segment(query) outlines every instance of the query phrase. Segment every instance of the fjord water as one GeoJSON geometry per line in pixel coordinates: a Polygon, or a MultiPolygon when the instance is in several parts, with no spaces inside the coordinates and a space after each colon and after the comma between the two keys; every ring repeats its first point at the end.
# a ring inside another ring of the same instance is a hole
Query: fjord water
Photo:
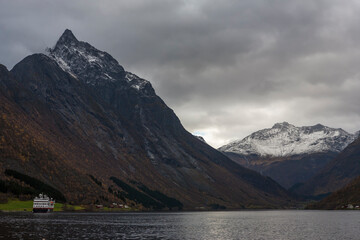
{"type": "Polygon", "coordinates": [[[199,240],[222,239],[280,240],[317,239],[332,239],[337,240],[360,239],[360,211],[236,211],[232,212],[190,212],[168,213],[61,213],[43,214],[21,213],[0,213],[0,239],[6,239],[195,239],[199,240]]]}

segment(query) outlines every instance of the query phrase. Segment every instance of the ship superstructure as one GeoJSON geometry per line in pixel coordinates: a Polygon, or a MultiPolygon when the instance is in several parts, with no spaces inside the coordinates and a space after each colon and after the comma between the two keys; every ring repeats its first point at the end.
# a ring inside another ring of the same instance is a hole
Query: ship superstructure
{"type": "Polygon", "coordinates": [[[40,212],[43,213],[52,212],[54,208],[55,202],[56,201],[46,195],[42,194],[39,194],[39,197],[35,197],[33,204],[33,212],[36,213],[40,212]]]}

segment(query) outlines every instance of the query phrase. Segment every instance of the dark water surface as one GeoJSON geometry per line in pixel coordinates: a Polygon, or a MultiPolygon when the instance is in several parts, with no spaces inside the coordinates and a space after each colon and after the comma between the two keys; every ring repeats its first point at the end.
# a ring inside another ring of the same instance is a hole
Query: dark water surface
{"type": "Polygon", "coordinates": [[[58,213],[44,214],[22,213],[0,213],[0,239],[194,239],[198,240],[225,239],[275,240],[324,239],[344,240],[351,239],[360,240],[360,211],[237,211],[235,212],[191,212],[169,213],[58,213]]]}

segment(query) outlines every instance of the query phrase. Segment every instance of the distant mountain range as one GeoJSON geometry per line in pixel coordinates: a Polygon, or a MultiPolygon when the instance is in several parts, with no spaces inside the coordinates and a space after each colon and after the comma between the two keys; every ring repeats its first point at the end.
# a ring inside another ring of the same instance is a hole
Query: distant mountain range
{"type": "Polygon", "coordinates": [[[78,41],[70,30],[66,30],[48,54],[34,54],[25,58],[10,71],[0,64],[0,192],[29,195],[39,191],[44,187],[68,202],[88,204],[92,203],[121,202],[148,209],[177,208],[193,209],[198,207],[205,208],[216,206],[223,206],[228,208],[277,207],[291,205],[293,200],[287,191],[270,178],[242,167],[185,130],[176,115],[156,94],[150,82],[127,71],[109,54],[95,48],[86,42],[78,41]]]}
{"type": "Polygon", "coordinates": [[[350,143],[356,139],[357,135],[348,133],[340,128],[336,129],[327,127],[320,124],[314,126],[296,127],[286,122],[281,123],[276,123],[272,128],[260,130],[248,136],[241,140],[237,140],[230,143],[219,148],[220,151],[229,152],[245,155],[255,155],[263,157],[283,157],[304,154],[308,154],[326,152],[340,152],[350,143]]]}
{"type": "Polygon", "coordinates": [[[355,140],[359,133],[351,134],[341,129],[337,129],[324,126],[320,124],[313,126],[297,127],[286,122],[275,124],[272,128],[260,130],[248,136],[243,139],[234,141],[219,148],[219,150],[239,164],[271,177],[285,187],[290,188],[295,184],[305,182],[313,176],[349,144],[355,140]]]}

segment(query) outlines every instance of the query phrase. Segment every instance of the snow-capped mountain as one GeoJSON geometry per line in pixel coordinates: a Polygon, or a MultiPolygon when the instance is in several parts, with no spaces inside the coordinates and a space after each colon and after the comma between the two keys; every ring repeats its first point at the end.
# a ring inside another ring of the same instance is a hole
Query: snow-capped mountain
{"type": "Polygon", "coordinates": [[[145,88],[145,86],[150,85],[149,81],[145,80],[130,72],[125,71],[123,67],[109,54],[103,51],[97,49],[86,42],[78,41],[71,31],[67,29],[56,43],[55,47],[48,50],[49,56],[55,60],[62,69],[74,77],[88,84],[96,86],[102,86],[111,83],[120,83],[124,85],[128,85],[137,90],[141,90],[145,88]]]}
{"type": "Polygon", "coordinates": [[[318,124],[314,126],[309,126],[297,127],[286,122],[281,123],[276,123],[272,128],[260,130],[248,136],[241,140],[237,140],[230,143],[219,148],[220,151],[225,152],[230,152],[245,155],[252,155],[265,156],[280,157],[314,153],[331,152],[340,152],[348,145],[355,140],[358,134],[351,134],[339,128],[335,129],[318,124]]]}

